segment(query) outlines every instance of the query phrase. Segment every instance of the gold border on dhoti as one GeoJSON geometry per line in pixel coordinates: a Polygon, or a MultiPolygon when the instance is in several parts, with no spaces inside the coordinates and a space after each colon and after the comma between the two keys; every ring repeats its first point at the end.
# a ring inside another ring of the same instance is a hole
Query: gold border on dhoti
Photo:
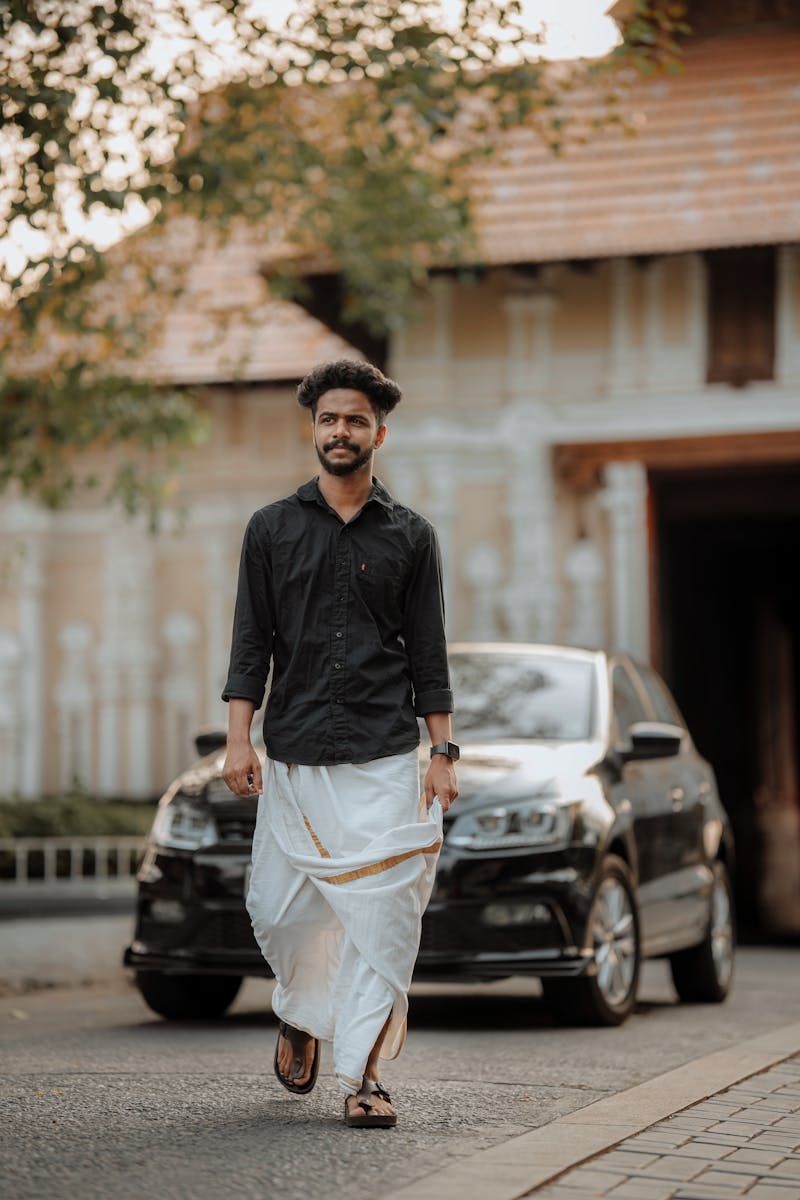
{"type": "Polygon", "coordinates": [[[321,877],[320,882],[329,883],[338,885],[343,884],[380,873],[418,854],[430,854],[437,853],[440,849],[442,844],[441,840],[430,846],[411,850],[353,870],[329,877],[321,877]]]}
{"type": "MultiPolygon", "coordinates": [[[[321,882],[330,883],[338,885],[354,881],[360,878],[366,877],[381,873],[418,854],[431,854],[436,853],[441,849],[442,841],[440,840],[427,847],[417,848],[395,855],[365,866],[328,877],[322,877],[321,882]]],[[[305,825],[317,851],[321,858],[327,859],[331,858],[330,852],[326,849],[316,833],[306,815],[302,814],[305,825]]]]}
{"type": "Polygon", "coordinates": [[[323,858],[330,858],[331,856],[329,852],[321,842],[305,814],[302,814],[307,830],[311,837],[318,854],[323,858]]]}

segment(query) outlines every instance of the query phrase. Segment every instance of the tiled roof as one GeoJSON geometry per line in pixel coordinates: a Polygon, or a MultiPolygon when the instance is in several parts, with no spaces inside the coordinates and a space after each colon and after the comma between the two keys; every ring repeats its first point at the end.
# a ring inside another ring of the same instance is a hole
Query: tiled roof
{"type": "MultiPolygon", "coordinates": [[[[800,30],[729,35],[688,40],[682,75],[638,80],[622,101],[638,132],[630,137],[614,126],[593,134],[586,145],[572,147],[562,158],[555,157],[533,133],[518,130],[508,135],[500,156],[474,172],[475,214],[484,261],[495,263],[602,257],[800,240],[800,30]]],[[[591,96],[577,93],[570,102],[581,115],[591,110],[591,96]]]]}
{"type": "Polygon", "coordinates": [[[298,379],[319,362],[336,357],[361,357],[353,347],[294,303],[267,298],[259,270],[261,259],[253,244],[252,231],[244,231],[218,246],[206,241],[193,256],[185,289],[165,317],[160,339],[149,348],[139,368],[158,379],[186,384],[231,381],[273,381],[298,379]]]}
{"type": "MultiPolygon", "coordinates": [[[[262,259],[251,229],[246,227],[219,243],[192,218],[183,217],[155,230],[145,228],[107,250],[107,272],[94,294],[97,309],[111,313],[124,322],[126,312],[145,304],[155,304],[154,330],[145,348],[133,359],[116,359],[113,352],[102,354],[106,369],[166,383],[188,384],[296,380],[321,361],[338,357],[361,358],[359,351],[296,303],[269,298],[260,270],[262,259]],[[152,291],[142,286],[147,272],[136,268],[145,263],[162,274],[161,286],[152,291]],[[176,299],[172,295],[173,271],[179,274],[181,290],[176,299]]],[[[49,371],[60,356],[95,358],[93,338],[70,333],[46,320],[40,322],[37,347],[33,350],[20,339],[7,360],[8,369],[22,373],[49,371]]],[[[18,317],[13,309],[0,314],[9,337],[18,317]]]]}

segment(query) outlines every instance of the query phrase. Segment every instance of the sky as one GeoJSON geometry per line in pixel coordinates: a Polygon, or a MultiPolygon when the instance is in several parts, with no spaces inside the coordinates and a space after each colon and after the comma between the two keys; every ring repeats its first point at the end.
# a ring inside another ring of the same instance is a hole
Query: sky
{"type": "MultiPolygon", "coordinates": [[[[533,31],[543,28],[545,39],[540,51],[547,58],[599,57],[607,53],[618,40],[617,26],[605,13],[612,0],[522,0],[523,19],[533,31]]],[[[89,218],[77,210],[68,217],[70,227],[88,240],[104,249],[147,218],[143,210],[138,220],[135,214],[126,221],[97,211],[89,218]]],[[[22,265],[27,257],[25,250],[34,247],[43,237],[30,230],[18,229],[0,243],[0,255],[15,274],[15,260],[22,265]]],[[[295,6],[293,0],[256,0],[256,7],[262,6],[272,28],[278,29],[295,6]]],[[[455,18],[460,6],[460,0],[441,0],[444,10],[455,18]]]]}
{"type": "MultiPolygon", "coordinates": [[[[522,0],[523,19],[530,28],[537,29],[545,22],[547,29],[547,40],[542,49],[544,55],[551,58],[596,57],[605,54],[618,40],[617,26],[604,12],[611,6],[612,0],[522,0]]],[[[264,0],[264,11],[269,12],[270,22],[276,27],[286,19],[293,7],[293,0],[264,0]]],[[[459,0],[440,0],[446,12],[455,15],[460,7],[459,0]]]]}

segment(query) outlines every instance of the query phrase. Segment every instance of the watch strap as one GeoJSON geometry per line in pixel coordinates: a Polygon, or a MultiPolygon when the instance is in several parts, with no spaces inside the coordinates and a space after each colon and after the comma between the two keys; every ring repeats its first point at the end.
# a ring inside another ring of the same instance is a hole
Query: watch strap
{"type": "Polygon", "coordinates": [[[457,744],[449,741],[445,741],[432,746],[430,750],[430,758],[437,754],[442,754],[450,758],[454,761],[458,761],[460,754],[460,750],[457,744]]]}

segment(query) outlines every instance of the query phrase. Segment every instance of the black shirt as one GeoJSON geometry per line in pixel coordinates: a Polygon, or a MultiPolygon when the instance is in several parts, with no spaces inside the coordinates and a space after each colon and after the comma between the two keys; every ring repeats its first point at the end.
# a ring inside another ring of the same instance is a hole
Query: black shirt
{"type": "Polygon", "coordinates": [[[396,502],[377,479],[363,508],[347,524],[324,500],[315,479],[301,486],[294,495],[258,510],[247,525],[242,548],[229,674],[222,699],[247,698],[260,708],[272,659],[272,681],[264,722],[264,738],[269,756],[279,761],[317,765],[363,762],[413,749],[420,741],[416,715],[452,711],[444,625],[441,560],[435,530],[424,518],[396,502]]]}

